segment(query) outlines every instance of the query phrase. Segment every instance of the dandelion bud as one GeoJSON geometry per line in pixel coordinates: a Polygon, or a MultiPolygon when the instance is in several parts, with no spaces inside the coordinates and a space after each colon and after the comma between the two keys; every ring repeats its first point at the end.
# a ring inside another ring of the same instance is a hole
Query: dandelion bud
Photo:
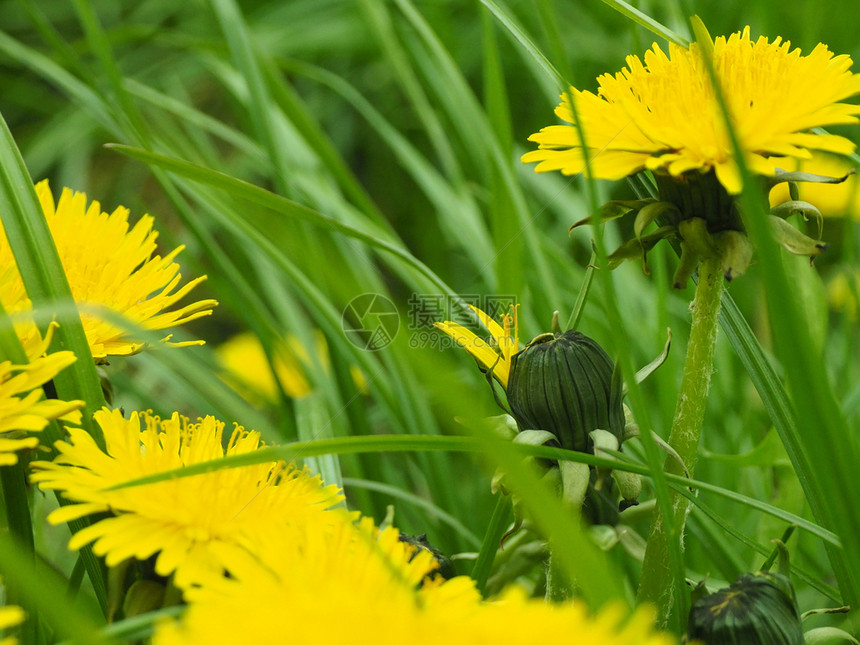
{"type": "Polygon", "coordinates": [[[527,345],[525,349],[512,357],[507,396],[513,415],[521,430],[532,429],[549,431],[556,436],[561,447],[582,452],[591,452],[593,447],[589,433],[596,429],[605,429],[621,441],[625,422],[622,401],[622,387],[619,379],[613,380],[613,364],[606,352],[594,341],[581,333],[572,330],[558,334],[543,334],[527,345]]]}
{"type": "Polygon", "coordinates": [[[692,605],[688,626],[688,638],[709,645],[802,645],[804,641],[800,617],[793,588],[788,578],[784,575],[765,572],[758,572],[754,574],[742,574],[731,586],[701,598],[692,605]]]}

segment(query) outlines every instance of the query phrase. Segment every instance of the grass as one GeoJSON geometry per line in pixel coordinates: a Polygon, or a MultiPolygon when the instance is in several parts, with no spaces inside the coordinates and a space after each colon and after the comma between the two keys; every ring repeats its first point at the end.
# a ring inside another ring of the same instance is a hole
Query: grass
{"type": "MultiPolygon", "coordinates": [[[[186,276],[209,274],[205,290],[221,303],[214,315],[176,334],[206,339],[206,346],[112,360],[106,371],[115,388],[115,407],[218,416],[260,430],[271,444],[304,443],[327,481],[342,482],[351,507],[381,522],[392,505],[397,526],[454,556],[458,573],[514,578],[537,591],[542,568],[491,567],[500,525],[508,519],[489,489],[495,466],[507,464],[542,533],[578,547],[565,551],[564,564],[593,607],[611,600],[633,603],[649,516],[632,515],[628,534],[604,554],[584,533],[504,447],[476,442],[470,429],[498,411],[486,381],[462,351],[442,346],[436,331],[409,328],[412,294],[443,295],[448,318],[470,294],[515,294],[524,342],[549,329],[553,310],[566,321],[580,294],[592,250],[590,226],[567,235],[567,227],[610,198],[633,199],[634,185],[535,174],[518,161],[528,135],[551,122],[562,79],[592,90],[596,75],[621,68],[626,54],[639,53],[660,37],[603,3],[423,2],[404,0],[253,2],[36,3],[0,2],[5,25],[0,32],[0,109],[10,132],[3,145],[3,223],[10,241],[31,253],[28,288],[34,301],[51,301],[63,295],[62,273],[43,256],[47,231],[38,230],[29,177],[85,191],[110,211],[119,204],[155,215],[162,250],[187,244],[179,258],[186,276]],[[314,355],[305,375],[314,391],[305,400],[279,395],[261,405],[230,390],[215,374],[215,349],[240,329],[253,331],[272,355],[275,341],[289,334],[310,349],[317,329],[327,340],[329,359],[314,355]],[[342,331],[342,311],[362,293],[384,294],[401,314],[395,342],[375,353],[355,346],[342,331]],[[353,365],[365,374],[366,392],[349,375],[353,365]]],[[[796,515],[806,523],[788,540],[801,610],[847,602],[860,588],[860,528],[854,502],[860,391],[857,312],[825,306],[827,287],[839,274],[856,269],[860,236],[856,219],[826,220],[823,233],[832,248],[809,269],[781,256],[752,216],[747,224],[759,251],[749,274],[727,286],[696,477],[705,484],[694,499],[683,562],[676,552],[677,574],[716,587],[760,566],[796,515]]],[[[661,350],[670,326],[674,345],[666,363],[627,399],[640,425],[668,437],[689,330],[690,289],[670,289],[676,257],[660,245],[649,255],[650,277],[635,263],[596,273],[578,326],[629,369],[643,366],[661,350]]],[[[851,26],[860,17],[854,3],[832,2],[826,11],[786,12],[779,2],[722,2],[718,12],[697,1],[637,4],[665,33],[691,39],[687,17],[698,12],[714,36],[751,25],[754,33],[785,37],[808,52],[819,41],[856,59],[860,54],[851,26]]],[[[80,360],[77,373],[56,383],[58,394],[101,406],[96,372],[80,360]]],[[[58,602],[38,609],[51,626],[72,615],[87,630],[93,614],[58,602]]],[[[632,469],[656,471],[663,458],[645,441],[631,443],[632,469]]],[[[648,479],[642,499],[668,500],[668,489],[685,487],[661,475],[648,479]]],[[[608,223],[599,241],[598,258],[621,242],[624,224],[608,223]]],[[[81,350],[80,332],[68,316],[61,342],[81,350]]],[[[812,618],[816,625],[844,623],[839,615],[812,618]]],[[[762,208],[755,195],[743,195],[749,213],[762,208]]],[[[669,628],[680,633],[686,618],[674,615],[669,628]]],[[[95,559],[87,567],[91,579],[101,575],[95,559]]],[[[856,126],[843,132],[857,142],[856,126]]]]}

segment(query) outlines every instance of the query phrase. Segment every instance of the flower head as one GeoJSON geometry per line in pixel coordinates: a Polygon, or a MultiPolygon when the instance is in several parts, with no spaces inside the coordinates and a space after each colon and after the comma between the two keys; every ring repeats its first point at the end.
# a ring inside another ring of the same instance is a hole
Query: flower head
{"type": "Polygon", "coordinates": [[[119,411],[104,409],[94,415],[104,434],[107,452],[102,452],[86,432],[72,429],[69,440],[55,443],[60,455],[52,462],[34,462],[32,480],[42,488],[58,490],[74,504],[57,509],[48,518],[54,524],[108,511],[114,516],[100,520],[74,535],[69,545],[73,550],[94,541],[94,553],[105,556],[109,567],[131,558],[145,559],[158,553],[155,569],[160,576],[175,573],[175,582],[180,588],[220,573],[232,553],[253,548],[254,541],[277,524],[314,522],[333,515],[322,512],[343,500],[335,486],[324,487],[318,477],[281,462],[267,462],[250,466],[214,469],[207,473],[140,486],[110,489],[135,479],[233,455],[252,452],[261,447],[259,434],[236,425],[225,451],[222,446],[223,423],[210,415],[194,423],[176,414],[165,420],[146,412],[134,413],[126,420],[119,411]]]}
{"type": "Polygon", "coordinates": [[[322,531],[316,526],[292,527],[289,534],[258,553],[258,558],[247,557],[230,571],[231,577],[213,585],[188,590],[189,609],[178,621],[161,623],[154,639],[155,645],[219,642],[277,642],[287,633],[294,642],[368,643],[391,644],[528,642],[543,642],[563,636],[576,642],[627,645],[670,645],[671,637],[654,633],[652,615],[639,609],[622,628],[622,614],[616,607],[590,618],[582,604],[552,605],[528,597],[514,586],[494,602],[483,602],[471,579],[462,576],[418,585],[434,565],[429,551],[413,552],[412,547],[399,540],[394,527],[378,530],[365,518],[356,526],[348,522],[334,524],[322,531]]]}
{"type": "MultiPolygon", "coordinates": [[[[695,42],[687,48],[670,43],[668,55],[655,43],[642,60],[630,55],[622,72],[600,76],[598,94],[572,88],[563,96],[555,114],[572,125],[552,125],[531,136],[540,149],[524,154],[523,162],[538,162],[537,171],[561,170],[565,175],[583,172],[586,161],[580,137],[584,138],[594,178],[619,179],[645,169],[678,177],[691,171],[708,172],[712,169],[729,194],[741,191],[741,180],[724,119],[712,85],[701,46],[695,42]],[[574,99],[579,120],[575,120],[569,97],[574,99]]],[[[851,57],[835,55],[822,43],[806,56],[779,38],[751,40],[748,26],[741,32],[713,40],[712,59],[734,130],[750,170],[770,176],[775,169],[770,157],[808,158],[812,149],[848,155],[855,145],[841,136],[809,134],[814,127],[857,122],[860,106],[841,102],[860,92],[860,75],[850,73],[851,57]]]]}
{"type": "Polygon", "coordinates": [[[84,405],[83,401],[64,401],[44,398],[41,386],[77,359],[71,351],[61,351],[39,358],[25,365],[15,365],[8,361],[0,362],[0,467],[17,463],[16,450],[36,448],[38,437],[24,436],[22,431],[41,431],[52,419],[60,419],[74,423],[80,423],[81,413],[77,410],[84,405]]]}
{"type": "Polygon", "coordinates": [[[502,315],[502,326],[484,312],[471,305],[468,305],[491,334],[495,344],[491,344],[470,330],[454,321],[435,322],[435,326],[455,340],[478,361],[481,366],[496,378],[503,388],[507,388],[512,357],[519,351],[517,306],[511,306],[512,313],[502,315]]]}
{"type": "MultiPolygon", "coordinates": [[[[22,608],[14,605],[0,607],[0,632],[9,628],[14,627],[22,623],[26,618],[26,614],[22,608]]],[[[13,637],[9,637],[0,639],[0,645],[16,645],[19,641],[13,637]]]]}
{"type": "MultiPolygon", "coordinates": [[[[146,214],[131,228],[128,221],[129,210],[120,206],[110,214],[102,212],[98,201],[87,204],[87,195],[65,188],[56,204],[46,180],[35,186],[75,301],[80,305],[101,306],[128,318],[132,323],[149,330],[162,330],[211,314],[216,301],[204,300],[169,310],[206,277],[197,278],[178,288],[181,277],[178,264],[174,260],[183,247],[178,247],[163,257],[155,255],[157,232],[152,229],[153,218],[146,214]]],[[[81,318],[93,357],[99,360],[111,355],[130,355],[143,349],[143,341],[134,339],[128,331],[92,312],[82,311],[81,318]]],[[[30,308],[18,273],[8,267],[14,266],[7,239],[0,235],[0,259],[6,268],[0,276],[0,296],[6,309],[12,313],[30,308]]],[[[201,340],[176,345],[199,344],[201,340]]]]}
{"type": "MultiPolygon", "coordinates": [[[[430,552],[414,554],[414,548],[399,540],[399,532],[393,527],[377,531],[367,517],[357,526],[348,521],[338,521],[324,529],[314,524],[296,525],[274,540],[258,549],[255,557],[235,558],[230,569],[230,578],[219,584],[188,590],[186,598],[194,609],[179,624],[175,623],[160,631],[154,642],[159,644],[207,642],[216,637],[219,642],[277,642],[286,632],[294,642],[376,642],[395,629],[400,635],[413,632],[402,630],[420,611],[416,586],[435,565],[430,552]]],[[[344,517],[339,513],[330,513],[337,518],[344,517]]]]}

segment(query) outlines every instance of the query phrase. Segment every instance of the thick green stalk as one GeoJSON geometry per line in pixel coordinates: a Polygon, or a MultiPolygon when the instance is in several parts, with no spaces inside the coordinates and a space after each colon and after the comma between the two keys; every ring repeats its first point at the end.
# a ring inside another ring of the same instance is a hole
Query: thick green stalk
{"type": "Polygon", "coordinates": [[[563,567],[559,562],[554,552],[557,547],[551,545],[546,564],[546,592],[545,597],[548,602],[562,603],[570,601],[574,593],[574,585],[565,574],[563,567]]]}
{"type": "MultiPolygon", "coordinates": [[[[714,349],[723,283],[723,277],[718,257],[703,260],[699,268],[699,277],[692,308],[692,323],[682,379],[677,401],[669,443],[681,457],[691,477],[695,464],[713,366],[714,349]]],[[[672,606],[675,584],[670,566],[670,549],[683,549],[683,533],[690,502],[681,495],[672,494],[673,516],[667,520],[658,511],[654,517],[644,559],[637,601],[656,604],[659,623],[665,624],[672,606]],[[670,536],[677,536],[671,541],[670,536]]],[[[674,459],[667,458],[665,468],[667,473],[682,474],[680,466],[674,459]]],[[[684,598],[680,606],[685,613],[687,603],[684,598]]],[[[678,618],[683,622],[687,617],[683,615],[678,618]]]]}

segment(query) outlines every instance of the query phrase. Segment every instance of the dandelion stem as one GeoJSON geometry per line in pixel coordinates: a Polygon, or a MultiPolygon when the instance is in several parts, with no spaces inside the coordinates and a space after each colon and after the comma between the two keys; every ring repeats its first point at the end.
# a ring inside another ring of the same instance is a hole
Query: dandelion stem
{"type": "MultiPolygon", "coordinates": [[[[699,278],[692,306],[692,323],[682,379],[668,444],[677,452],[692,476],[696,460],[712,370],[718,317],[721,300],[723,278],[718,257],[703,260],[699,268],[699,278]]],[[[690,502],[681,495],[672,494],[673,517],[667,522],[658,511],[653,521],[644,559],[637,600],[656,605],[660,623],[665,624],[669,615],[677,589],[670,565],[670,549],[684,549],[683,533],[690,502]]],[[[667,459],[665,469],[667,473],[682,474],[681,467],[675,459],[667,459]]],[[[679,619],[684,622],[687,612],[687,598],[682,594],[679,619]]]]}
{"type": "Polygon", "coordinates": [[[555,553],[556,546],[551,545],[546,564],[546,601],[551,602],[560,603],[569,601],[573,595],[574,591],[574,585],[565,574],[564,567],[557,560],[555,553]]]}

